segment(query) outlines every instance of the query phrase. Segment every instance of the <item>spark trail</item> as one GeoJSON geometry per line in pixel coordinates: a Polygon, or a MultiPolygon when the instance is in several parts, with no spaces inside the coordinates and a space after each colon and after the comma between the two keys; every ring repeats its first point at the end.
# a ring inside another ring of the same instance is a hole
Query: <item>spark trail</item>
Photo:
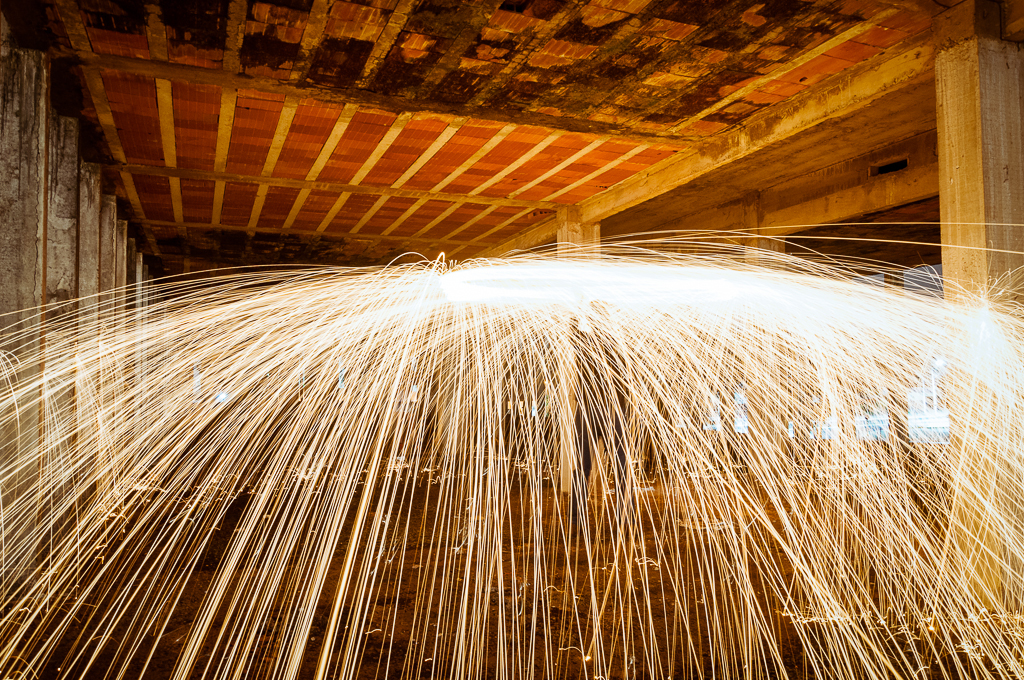
{"type": "Polygon", "coordinates": [[[236,275],[196,284],[165,284],[147,308],[80,302],[80,311],[7,336],[0,403],[3,605],[0,634],[1,677],[93,678],[636,677],[741,678],[1009,678],[1024,675],[1024,512],[1022,322],[1012,308],[963,294],[956,303],[857,282],[839,271],[778,256],[766,267],[745,266],[741,253],[723,250],[684,255],[624,246],[599,257],[556,259],[534,256],[447,266],[439,262],[374,269],[236,275]]]}

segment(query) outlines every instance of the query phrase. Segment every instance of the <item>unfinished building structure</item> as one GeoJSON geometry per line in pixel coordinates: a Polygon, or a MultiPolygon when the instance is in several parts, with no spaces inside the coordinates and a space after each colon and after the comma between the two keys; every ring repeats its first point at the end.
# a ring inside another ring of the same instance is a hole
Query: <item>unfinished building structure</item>
{"type": "Polygon", "coordinates": [[[727,231],[764,247],[814,250],[881,259],[908,267],[943,262],[947,278],[984,283],[1018,264],[1014,256],[977,250],[939,251],[945,245],[1021,250],[1018,224],[1024,222],[1021,110],[1023,11],[1020,1],[884,0],[747,3],[730,2],[506,0],[485,3],[317,0],[136,3],[85,0],[4,2],[2,229],[5,285],[3,312],[93,292],[117,279],[116,264],[92,272],[105,231],[121,226],[150,271],[176,275],[225,266],[288,263],[380,264],[409,251],[461,259],[557,242],[587,242],[650,231],[727,231]]]}

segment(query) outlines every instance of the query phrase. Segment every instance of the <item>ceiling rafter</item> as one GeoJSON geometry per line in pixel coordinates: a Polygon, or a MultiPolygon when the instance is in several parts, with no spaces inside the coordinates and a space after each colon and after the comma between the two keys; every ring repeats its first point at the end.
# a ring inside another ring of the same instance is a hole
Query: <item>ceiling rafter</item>
{"type": "Polygon", "coordinates": [[[468,120],[466,117],[459,117],[450,121],[448,125],[434,141],[417,159],[391,186],[393,188],[400,188],[414,176],[442,149],[468,120]]]}
{"type": "MultiPolygon", "coordinates": [[[[316,180],[336,150],[337,146],[348,127],[352,119],[359,109],[358,105],[348,103],[342,110],[321,150],[306,176],[306,181],[311,182],[316,180]]],[[[291,227],[304,205],[312,190],[310,186],[304,186],[300,191],[295,200],[283,225],[286,229],[291,227]]]]}
{"type": "Polygon", "coordinates": [[[495,133],[488,141],[457,168],[450,173],[442,180],[431,188],[431,192],[438,192],[474,165],[483,158],[508,136],[512,131],[516,129],[517,125],[513,124],[507,124],[495,133]]]}
{"type": "MultiPolygon", "coordinates": [[[[550,170],[542,174],[535,179],[510,193],[508,196],[513,198],[529,190],[550,178],[558,174],[607,142],[610,138],[606,136],[602,136],[571,156],[567,158],[550,170]]],[[[647,147],[643,146],[638,146],[635,150],[637,153],[647,147]]]]}

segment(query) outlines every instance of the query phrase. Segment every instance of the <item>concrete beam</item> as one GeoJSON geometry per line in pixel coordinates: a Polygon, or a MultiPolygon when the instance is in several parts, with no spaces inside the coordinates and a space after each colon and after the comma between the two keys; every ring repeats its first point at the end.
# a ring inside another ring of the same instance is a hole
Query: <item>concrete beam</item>
{"type": "MultiPolygon", "coordinates": [[[[939,176],[935,132],[927,132],[820,169],[732,201],[674,218],[661,226],[657,231],[719,234],[734,232],[735,242],[778,251],[783,247],[782,237],[824,224],[837,223],[933,197],[939,194],[939,176]]],[[[618,231],[607,236],[628,236],[628,232],[618,231]]]]}
{"type": "MultiPolygon", "coordinates": [[[[732,132],[711,138],[696,146],[692,152],[673,156],[617,185],[578,204],[581,220],[588,223],[600,221],[743,159],[760,150],[782,143],[832,120],[866,110],[879,99],[899,89],[917,86],[931,79],[934,49],[927,41],[921,39],[907,45],[902,51],[892,55],[883,55],[846,70],[817,89],[807,91],[754,116],[744,125],[732,132]]],[[[486,254],[497,255],[511,250],[516,242],[550,242],[555,238],[556,225],[554,220],[549,220],[523,234],[488,250],[486,254]]]]}
{"type": "Polygon", "coordinates": [[[1024,52],[1021,45],[1000,39],[1000,5],[984,0],[968,0],[939,16],[934,27],[940,48],[935,59],[943,258],[943,277],[950,283],[945,290],[954,292],[959,285],[971,290],[986,290],[1007,273],[1024,265],[1024,187],[1024,103],[1021,98],[1024,81],[1024,52]]]}
{"type": "Polygon", "coordinates": [[[79,195],[79,158],[78,149],[79,129],[77,120],[70,118],[52,115],[50,123],[48,170],[47,252],[47,273],[46,277],[48,316],[72,311],[74,307],[60,304],[79,297],[78,253],[79,195]]]}

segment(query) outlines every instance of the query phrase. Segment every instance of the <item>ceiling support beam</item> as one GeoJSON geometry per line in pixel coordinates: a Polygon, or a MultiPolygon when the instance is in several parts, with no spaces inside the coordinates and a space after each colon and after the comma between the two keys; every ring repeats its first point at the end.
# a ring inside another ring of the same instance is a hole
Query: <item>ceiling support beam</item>
{"type": "MultiPolygon", "coordinates": [[[[782,238],[822,225],[852,221],[859,217],[932,198],[939,194],[939,167],[936,158],[936,132],[928,132],[878,149],[854,159],[841,162],[744,197],[676,218],[643,236],[657,239],[658,235],[688,234],[697,237],[705,234],[710,238],[730,237],[738,243],[750,243],[762,248],[777,250],[782,238]],[[904,169],[877,174],[879,168],[891,167],[907,161],[904,169]]],[[[604,236],[629,237],[629,233],[618,232],[604,236]]]]}
{"type": "MultiPolygon", "coordinates": [[[[695,180],[715,170],[748,157],[756,151],[785,141],[826,122],[867,108],[880,98],[894,90],[924,82],[932,77],[933,49],[928,41],[921,39],[895,55],[885,55],[844,71],[819,90],[809,91],[756,115],[734,131],[709,139],[689,153],[674,155],[606,191],[578,204],[581,221],[585,223],[599,222],[626,209],[695,180]]],[[[485,251],[486,255],[499,255],[516,248],[531,247],[553,241],[557,231],[555,220],[549,220],[527,232],[485,251]]]]}

